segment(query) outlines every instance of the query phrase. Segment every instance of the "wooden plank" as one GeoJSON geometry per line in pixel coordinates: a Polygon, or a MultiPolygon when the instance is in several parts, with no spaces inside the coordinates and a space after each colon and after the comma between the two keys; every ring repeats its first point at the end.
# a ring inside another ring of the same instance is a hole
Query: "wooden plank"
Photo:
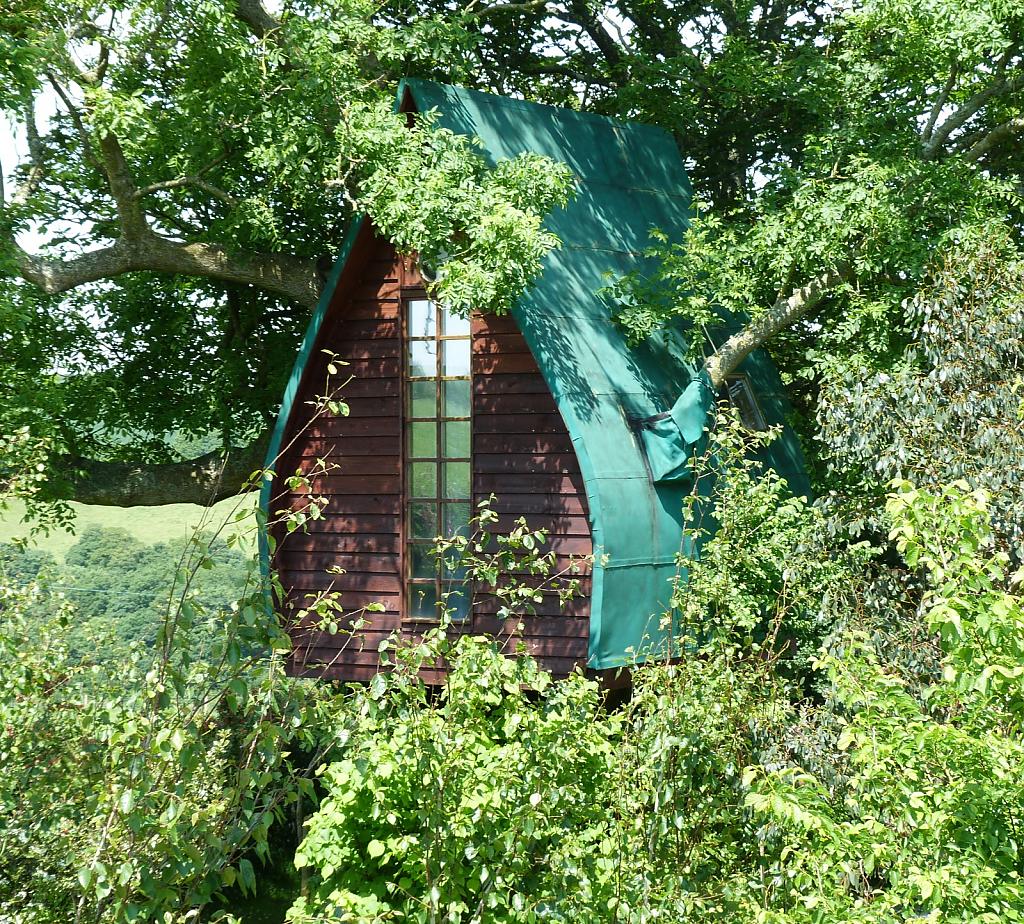
{"type": "Polygon", "coordinates": [[[400,289],[394,267],[374,275],[372,272],[365,273],[359,283],[352,288],[349,293],[350,303],[354,306],[360,303],[369,303],[390,302],[396,306],[400,295],[400,289]]]}
{"type": "MultiPolygon", "coordinates": [[[[541,551],[555,553],[555,562],[551,574],[552,579],[556,577],[563,582],[575,580],[580,582],[580,593],[589,596],[590,592],[590,575],[592,568],[592,563],[584,556],[562,553],[550,548],[546,548],[541,551]]],[[[533,575],[524,575],[521,569],[512,569],[507,573],[516,575],[517,579],[525,583],[530,583],[533,575]]]]}
{"type": "Polygon", "coordinates": [[[511,333],[500,333],[491,330],[478,332],[473,337],[473,355],[494,354],[510,355],[515,354],[529,354],[530,350],[522,336],[519,332],[511,333]]]}
{"type": "Polygon", "coordinates": [[[342,465],[346,459],[356,459],[363,455],[382,456],[393,453],[397,459],[400,448],[400,439],[396,436],[368,437],[353,439],[346,437],[315,438],[300,436],[296,443],[301,449],[302,454],[299,458],[333,457],[342,465]]]}
{"type": "Polygon", "coordinates": [[[400,260],[390,246],[378,243],[378,247],[366,264],[362,276],[362,280],[391,280],[399,282],[400,260]]]}
{"type": "Polygon", "coordinates": [[[393,515],[397,516],[401,514],[400,496],[396,494],[364,494],[308,495],[298,490],[281,497],[279,501],[275,501],[274,513],[280,510],[305,511],[309,505],[311,496],[324,497],[324,503],[321,510],[321,519],[334,514],[347,515],[356,514],[393,515]]]}
{"type": "Polygon", "coordinates": [[[347,394],[343,390],[336,396],[349,407],[349,414],[340,416],[353,418],[364,417],[393,416],[397,417],[400,413],[401,405],[399,396],[358,396],[347,394]]]}
{"type": "Polygon", "coordinates": [[[401,498],[397,495],[336,495],[329,498],[327,513],[344,515],[353,514],[392,515],[397,516],[401,514],[401,498]]]}
{"type": "MultiPolygon", "coordinates": [[[[584,537],[589,540],[590,534],[589,520],[584,516],[569,516],[553,514],[533,514],[527,518],[527,524],[532,529],[545,529],[551,538],[584,537]]],[[[501,514],[491,528],[492,533],[506,533],[515,527],[516,514],[501,514]]]]}
{"type": "Polygon", "coordinates": [[[322,571],[334,567],[342,569],[348,573],[369,573],[400,574],[400,558],[398,554],[367,551],[359,551],[340,554],[331,551],[309,550],[288,547],[280,551],[276,559],[278,567],[284,571],[305,570],[322,571]]]}
{"type": "Polygon", "coordinates": [[[307,521],[304,527],[309,534],[318,535],[375,534],[399,533],[400,517],[396,515],[375,516],[367,514],[335,514],[328,510],[325,516],[320,519],[307,521]]]}
{"type": "Polygon", "coordinates": [[[363,379],[355,378],[340,387],[340,398],[347,401],[363,397],[379,398],[400,396],[401,390],[400,381],[397,377],[390,379],[363,379]]]}
{"type": "MultiPolygon", "coordinates": [[[[511,568],[499,577],[498,587],[503,588],[517,586],[543,588],[543,593],[558,596],[553,587],[553,582],[557,581],[564,586],[575,580],[579,586],[577,592],[573,595],[573,599],[591,596],[591,579],[588,573],[583,573],[581,563],[575,563],[580,569],[580,573],[569,573],[568,568],[569,562],[565,562],[548,576],[524,573],[515,568],[511,568]],[[543,587],[547,584],[551,589],[543,587]]],[[[478,588],[478,592],[489,593],[493,588],[486,586],[478,588]]]]}
{"type": "MultiPolygon", "coordinates": [[[[397,643],[401,638],[403,629],[400,618],[396,615],[368,614],[365,618],[366,626],[359,632],[369,640],[361,647],[370,649],[376,654],[381,641],[394,637],[397,643]]],[[[318,631],[311,627],[292,627],[292,631],[307,643],[312,639],[314,646],[329,650],[338,650],[348,647],[350,633],[340,632],[333,635],[325,631],[318,631]]]]}
{"type": "Polygon", "coordinates": [[[494,414],[482,415],[474,419],[474,426],[477,433],[498,434],[509,434],[564,433],[566,428],[560,414],[494,414]]]}
{"type": "Polygon", "coordinates": [[[588,653],[588,642],[586,638],[575,638],[557,637],[547,638],[525,637],[520,638],[515,635],[503,637],[503,652],[510,654],[515,654],[518,643],[522,642],[526,647],[529,654],[541,661],[551,658],[558,664],[564,659],[571,659],[575,661],[584,661],[588,653]]]}
{"type": "MultiPolygon", "coordinates": [[[[372,615],[400,619],[397,604],[371,610],[365,608],[370,604],[350,605],[348,601],[355,593],[346,593],[343,600],[341,594],[331,590],[303,588],[292,588],[285,591],[285,603],[282,615],[285,625],[293,625],[298,620],[299,614],[309,612],[310,608],[322,606],[325,598],[330,598],[331,608],[335,610],[338,620],[353,620],[359,618],[366,618],[372,615]]],[[[371,598],[378,595],[368,594],[367,598],[371,598]]],[[[387,603],[382,598],[381,603],[387,603]]]]}
{"type": "Polygon", "coordinates": [[[397,310],[394,317],[380,318],[359,318],[343,317],[338,319],[328,335],[328,343],[335,342],[390,340],[398,344],[400,336],[400,328],[397,310]]]}
{"type": "MultiPolygon", "coordinates": [[[[544,473],[543,472],[517,473],[504,472],[500,473],[479,472],[474,475],[474,492],[479,493],[540,493],[558,495],[578,495],[584,491],[582,477],[578,474],[544,473]]],[[[368,481],[384,476],[372,476],[368,481]]],[[[329,478],[322,478],[325,482],[333,480],[329,478]]]]}
{"type": "MultiPolygon", "coordinates": [[[[400,461],[397,455],[354,456],[349,457],[338,454],[333,454],[325,457],[327,468],[324,474],[333,475],[363,476],[368,475],[399,475],[400,461]]],[[[316,458],[302,456],[288,473],[299,471],[308,475],[312,470],[321,471],[316,458]]]]}
{"type": "MultiPolygon", "coordinates": [[[[326,506],[323,511],[323,516],[340,515],[345,516],[354,514],[387,515],[399,516],[401,512],[400,498],[396,495],[335,495],[326,498],[326,506]]],[[[309,503],[308,499],[300,495],[290,495],[282,498],[274,507],[274,512],[281,510],[303,510],[309,503]]]]}
{"type": "Polygon", "coordinates": [[[524,373],[539,373],[539,368],[531,354],[473,354],[473,373],[482,375],[524,373]]]}
{"type": "MultiPolygon", "coordinates": [[[[326,495],[399,495],[401,491],[401,478],[397,475],[340,475],[332,473],[325,475],[319,475],[309,480],[314,493],[326,495]]],[[[514,476],[519,478],[534,477],[559,477],[557,476],[514,476]]]]}
{"type": "MultiPolygon", "coordinates": [[[[339,632],[335,641],[330,647],[340,647],[352,631],[352,626],[358,622],[362,627],[359,631],[375,634],[381,639],[401,630],[401,620],[397,613],[366,612],[338,620],[339,632]]],[[[290,631],[303,638],[322,634],[328,639],[334,638],[327,632],[322,630],[322,618],[315,614],[308,614],[301,622],[293,621],[289,626],[290,631]]]]}
{"type": "MultiPolygon", "coordinates": [[[[561,617],[584,617],[589,618],[590,602],[589,597],[582,597],[574,598],[563,605],[554,595],[544,595],[542,602],[534,604],[532,609],[528,611],[521,607],[518,612],[514,612],[512,618],[520,618],[534,616],[561,617]]],[[[476,594],[474,598],[474,612],[482,615],[495,614],[505,603],[495,596],[488,594],[476,594]]]]}
{"type": "MultiPolygon", "coordinates": [[[[379,301],[372,298],[359,297],[354,299],[344,310],[345,320],[398,319],[400,312],[397,297],[392,300],[383,300],[379,301]]],[[[392,280],[386,280],[379,282],[379,287],[389,286],[397,293],[397,283],[392,280]]],[[[373,288],[378,284],[370,284],[373,288]]]]}
{"type": "MultiPolygon", "coordinates": [[[[593,553],[592,541],[589,535],[573,536],[549,534],[546,541],[540,550],[544,555],[553,552],[559,560],[566,559],[566,565],[570,558],[580,559],[589,556],[593,553]]],[[[540,514],[530,517],[526,517],[527,527],[531,529],[537,529],[542,528],[536,525],[536,521],[541,519],[540,514]]],[[[492,535],[497,535],[496,529],[492,535]]],[[[513,519],[512,515],[506,515],[513,519]]]]}
{"type": "Polygon", "coordinates": [[[394,534],[380,533],[328,533],[307,534],[295,531],[279,543],[278,554],[282,554],[285,550],[299,553],[322,554],[339,553],[387,553],[396,554],[400,551],[397,530],[394,534]]]}
{"type": "MultiPolygon", "coordinates": [[[[354,613],[374,603],[382,603],[386,612],[399,612],[399,601],[397,595],[383,592],[342,592],[325,574],[294,572],[287,575],[287,583],[284,575],[280,576],[282,585],[290,597],[314,592],[340,591],[340,602],[346,613],[354,613]]],[[[306,603],[301,601],[299,605],[304,607],[306,603]]]]}
{"type": "Polygon", "coordinates": [[[290,588],[315,589],[331,588],[342,593],[344,606],[348,609],[347,596],[350,592],[397,595],[401,593],[401,580],[396,572],[391,573],[346,571],[342,573],[334,573],[328,570],[332,565],[318,569],[313,563],[303,561],[301,570],[282,564],[279,573],[282,585],[290,588]]]}
{"type": "Polygon", "coordinates": [[[518,415],[533,414],[546,414],[559,413],[556,403],[550,395],[536,394],[511,394],[479,394],[474,396],[474,413],[478,415],[489,414],[514,414],[518,415]]]}
{"type": "Polygon", "coordinates": [[[550,395],[549,387],[540,373],[517,373],[515,374],[478,374],[473,377],[473,390],[475,394],[538,394],[550,395]]]}
{"type": "Polygon", "coordinates": [[[504,620],[492,615],[478,615],[473,618],[473,633],[493,635],[521,635],[529,637],[586,638],[589,634],[589,617],[547,616],[529,616],[504,620]]]}
{"type": "Polygon", "coordinates": [[[518,453],[513,451],[519,447],[509,447],[510,451],[503,453],[486,453],[478,451],[474,457],[474,473],[550,473],[579,474],[579,469],[575,453],[538,453],[534,452],[518,453]]]}
{"type": "MultiPolygon", "coordinates": [[[[355,379],[370,378],[391,378],[398,377],[401,373],[401,363],[399,357],[378,357],[367,359],[355,359],[348,361],[348,365],[344,367],[345,378],[351,377],[355,379]]],[[[322,375],[317,381],[323,381],[322,375]]]]}
{"type": "Polygon", "coordinates": [[[516,334],[521,338],[521,334],[514,318],[510,315],[499,316],[490,314],[474,316],[471,320],[471,332],[475,335],[479,333],[510,334],[516,334]]]}
{"type": "Polygon", "coordinates": [[[481,433],[478,426],[473,438],[473,449],[476,454],[497,453],[569,453],[574,451],[570,437],[563,431],[559,433],[481,433]]]}
{"type": "MultiPolygon", "coordinates": [[[[398,436],[401,431],[401,421],[396,417],[364,418],[354,418],[326,416],[311,423],[305,431],[305,435],[312,439],[375,436],[398,436]]],[[[400,446],[396,439],[396,447],[400,446]]]]}
{"type": "MultiPolygon", "coordinates": [[[[396,338],[390,338],[385,340],[346,340],[334,342],[330,347],[337,358],[347,363],[374,358],[380,358],[401,357],[401,344],[396,338]]],[[[352,374],[348,366],[341,366],[340,370],[342,374],[352,374]]]]}
{"type": "Polygon", "coordinates": [[[585,498],[580,495],[572,496],[550,496],[527,494],[503,493],[497,496],[492,508],[495,512],[526,516],[528,520],[532,514],[550,514],[574,516],[586,515],[587,511],[585,498]]]}

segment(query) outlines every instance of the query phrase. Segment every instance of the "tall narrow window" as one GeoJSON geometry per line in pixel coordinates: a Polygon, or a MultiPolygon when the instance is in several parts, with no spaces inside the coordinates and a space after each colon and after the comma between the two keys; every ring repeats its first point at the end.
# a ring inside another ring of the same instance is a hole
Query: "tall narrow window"
{"type": "Polygon", "coordinates": [[[449,570],[430,553],[437,535],[449,537],[466,532],[471,512],[472,492],[471,453],[471,359],[470,322],[427,299],[410,299],[404,303],[406,346],[405,379],[406,434],[405,457],[405,524],[406,618],[436,620],[442,595],[449,594],[446,605],[454,610],[453,619],[468,619],[470,594],[463,572],[449,570]]]}

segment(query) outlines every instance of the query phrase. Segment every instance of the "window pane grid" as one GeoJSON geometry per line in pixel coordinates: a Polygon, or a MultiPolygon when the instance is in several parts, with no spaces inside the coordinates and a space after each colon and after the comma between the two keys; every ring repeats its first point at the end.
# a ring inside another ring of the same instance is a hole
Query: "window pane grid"
{"type": "Polygon", "coordinates": [[[471,441],[471,332],[469,320],[452,314],[425,298],[405,301],[405,383],[406,441],[405,614],[411,620],[436,621],[438,604],[449,594],[446,606],[453,611],[453,620],[463,620],[469,617],[470,589],[456,562],[451,569],[431,552],[437,537],[467,534],[472,492],[471,441]]]}

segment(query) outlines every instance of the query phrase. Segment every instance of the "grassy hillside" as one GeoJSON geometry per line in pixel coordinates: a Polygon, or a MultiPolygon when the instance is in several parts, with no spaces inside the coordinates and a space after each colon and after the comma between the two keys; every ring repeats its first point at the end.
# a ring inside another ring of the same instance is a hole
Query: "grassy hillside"
{"type": "MultiPolygon", "coordinates": [[[[92,525],[107,528],[119,527],[125,529],[134,537],[147,545],[179,539],[188,536],[202,523],[206,529],[214,528],[232,518],[237,509],[251,509],[257,501],[254,494],[244,498],[228,498],[208,510],[193,504],[174,504],[155,507],[131,507],[127,508],[72,504],[76,514],[75,533],[79,534],[92,525]]],[[[24,509],[19,503],[13,503],[5,510],[0,512],[0,544],[25,535],[29,529],[22,521],[24,509]]],[[[41,550],[50,551],[60,562],[77,539],[77,535],[59,530],[46,537],[39,537],[35,543],[41,550]]],[[[252,527],[246,523],[246,533],[252,527]]]]}

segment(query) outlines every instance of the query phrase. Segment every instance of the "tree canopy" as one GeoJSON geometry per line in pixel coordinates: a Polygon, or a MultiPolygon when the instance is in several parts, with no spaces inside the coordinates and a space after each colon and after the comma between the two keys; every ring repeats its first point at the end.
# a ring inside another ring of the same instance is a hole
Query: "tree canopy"
{"type": "MultiPolygon", "coordinates": [[[[19,0],[0,11],[0,106],[18,125],[29,156],[8,171],[0,229],[0,369],[10,398],[0,410],[4,471],[41,473],[25,490],[116,503],[186,500],[237,489],[241,472],[254,469],[301,330],[353,214],[366,211],[401,247],[446,262],[445,295],[458,304],[500,309],[531,280],[552,240],[539,224],[546,211],[573,191],[567,171],[526,159],[487,170],[469,142],[438,131],[427,117],[411,133],[391,105],[401,76],[425,77],[661,125],[676,137],[701,205],[686,242],[651,239],[661,265],[656,275],[615,281],[619,320],[637,339],[677,314],[710,328],[727,312],[745,321],[707,360],[712,378],[721,378],[753,347],[768,345],[791,387],[805,437],[817,435],[819,399],[842,384],[913,365],[926,375],[937,354],[906,351],[920,332],[919,307],[947,254],[997,249],[1000,272],[1018,259],[1024,171],[1024,8],[1014,2],[868,0],[854,4],[542,0],[478,3],[336,0],[265,7],[257,0],[126,0],[115,2],[19,0]],[[235,448],[236,466],[215,490],[216,453],[185,463],[163,434],[209,435],[235,448]],[[48,241],[37,253],[18,244],[32,228],[48,241]]],[[[836,441],[808,442],[820,466],[842,460],[836,441]]]]}

